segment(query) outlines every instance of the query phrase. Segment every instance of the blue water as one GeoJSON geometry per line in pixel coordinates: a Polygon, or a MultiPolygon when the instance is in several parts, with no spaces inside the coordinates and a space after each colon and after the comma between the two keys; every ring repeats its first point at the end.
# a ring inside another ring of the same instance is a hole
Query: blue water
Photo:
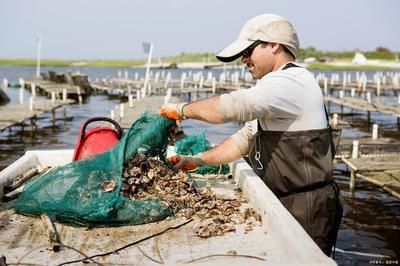
{"type": "MultiPolygon", "coordinates": [[[[337,165],[336,178],[341,189],[344,202],[344,215],[338,237],[337,246],[340,250],[385,255],[392,259],[385,259],[372,256],[366,256],[337,252],[335,260],[340,265],[369,265],[378,263],[387,264],[394,260],[400,261],[400,200],[388,194],[375,186],[358,180],[355,195],[348,191],[349,178],[348,174],[341,171],[346,169],[343,165],[337,165]]],[[[87,101],[83,105],[73,104],[67,107],[66,118],[61,110],[56,112],[56,127],[53,126],[50,114],[42,115],[37,122],[38,128],[32,136],[28,131],[21,132],[18,127],[0,133],[0,170],[1,170],[24,154],[26,150],[39,149],[51,149],[74,148],[81,124],[90,117],[99,116],[108,116],[110,112],[121,100],[111,99],[104,95],[89,96],[87,101]]],[[[183,121],[184,132],[188,134],[195,134],[204,130],[208,139],[214,143],[218,143],[238,130],[241,126],[234,123],[222,125],[211,125],[201,121],[183,121]]],[[[54,70],[65,73],[78,71],[89,75],[90,79],[116,77],[119,71],[123,73],[128,70],[128,74],[131,79],[135,71],[142,77],[145,69],[117,68],[96,68],[78,67],[76,68],[42,68],[43,72],[54,70]]],[[[10,67],[0,66],[0,83],[4,77],[14,84],[19,78],[34,77],[36,68],[31,67],[10,67]]],[[[371,118],[373,122],[381,124],[385,135],[400,138],[396,119],[390,116],[372,113],[371,118]]],[[[343,137],[351,137],[370,136],[370,128],[361,122],[366,119],[366,113],[359,112],[353,118],[361,127],[344,127],[343,137]]],[[[19,95],[17,88],[9,88],[5,91],[11,99],[10,104],[17,103],[19,95]]],[[[396,103],[398,96],[390,95],[375,100],[396,103]]],[[[164,72],[171,71],[172,77],[180,77],[182,70],[171,69],[164,72]]],[[[376,71],[366,71],[367,76],[370,80],[376,71]]],[[[331,71],[318,71],[314,74],[322,72],[330,77],[331,71]]],[[[332,112],[341,112],[338,107],[332,106],[332,112]]],[[[214,76],[218,76],[222,70],[213,70],[214,76]]],[[[26,100],[31,95],[26,89],[24,93],[26,100]]],[[[355,78],[355,71],[345,71],[351,74],[355,78]]],[[[193,74],[199,70],[192,70],[193,74]]],[[[204,71],[206,77],[208,71],[204,71]]]]}

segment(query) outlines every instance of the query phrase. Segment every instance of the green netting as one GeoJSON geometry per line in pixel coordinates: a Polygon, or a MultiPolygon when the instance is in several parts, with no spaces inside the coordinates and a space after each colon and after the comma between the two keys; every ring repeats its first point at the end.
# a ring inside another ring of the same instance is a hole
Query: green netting
{"type": "MultiPolygon", "coordinates": [[[[175,145],[177,154],[186,155],[195,155],[202,152],[206,151],[212,148],[212,146],[205,136],[205,132],[204,131],[196,135],[190,135],[179,141],[177,141],[175,145]]],[[[229,165],[225,164],[221,165],[217,165],[205,166],[199,167],[196,171],[196,173],[201,174],[228,174],[230,170],[229,165]]]]}
{"type": "Polygon", "coordinates": [[[172,210],[164,203],[158,199],[133,201],[121,194],[123,164],[128,161],[139,152],[151,157],[159,156],[164,158],[168,142],[168,130],[172,124],[171,120],[161,116],[148,113],[145,113],[137,120],[119,143],[111,150],[87,160],[78,161],[52,170],[48,173],[29,182],[22,193],[13,206],[17,213],[32,215],[48,214],[53,219],[74,225],[95,226],[112,226],[147,223],[160,220],[172,214],[172,210]],[[110,192],[105,192],[100,188],[104,181],[115,181],[116,187],[110,192]]]}

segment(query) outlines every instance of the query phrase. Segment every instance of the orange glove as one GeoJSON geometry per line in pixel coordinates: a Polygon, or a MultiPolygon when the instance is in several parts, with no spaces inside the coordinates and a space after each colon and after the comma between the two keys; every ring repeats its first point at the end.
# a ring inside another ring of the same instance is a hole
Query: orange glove
{"type": "Polygon", "coordinates": [[[203,166],[204,162],[201,158],[201,153],[194,156],[184,156],[176,155],[169,158],[168,159],[174,166],[175,169],[180,169],[186,172],[192,172],[196,170],[199,166],[203,166]]]}
{"type": "Polygon", "coordinates": [[[181,103],[177,104],[168,104],[162,107],[160,111],[160,115],[162,115],[170,119],[175,120],[182,120],[186,119],[186,118],[183,113],[183,109],[186,104],[187,106],[187,103],[181,103]]]}

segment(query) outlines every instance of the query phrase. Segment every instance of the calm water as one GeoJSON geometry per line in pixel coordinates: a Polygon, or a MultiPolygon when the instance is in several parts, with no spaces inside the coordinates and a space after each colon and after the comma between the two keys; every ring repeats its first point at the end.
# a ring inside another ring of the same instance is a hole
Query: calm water
{"type": "MultiPolygon", "coordinates": [[[[375,186],[358,180],[356,193],[352,194],[348,189],[349,177],[344,165],[338,165],[334,173],[341,188],[344,201],[344,215],[338,237],[337,246],[341,251],[337,252],[335,259],[339,265],[371,265],[382,264],[387,265],[396,261],[400,263],[400,200],[388,194],[375,186]],[[385,255],[391,258],[383,258],[376,255],[385,255]],[[349,252],[357,252],[361,254],[347,253],[349,252]]],[[[50,114],[41,116],[37,122],[38,130],[31,136],[29,131],[21,132],[18,128],[0,133],[0,171],[24,154],[26,150],[39,149],[53,149],[74,148],[79,129],[82,123],[90,117],[99,116],[108,116],[110,111],[120,101],[103,95],[89,96],[87,101],[81,105],[76,104],[68,106],[65,118],[60,110],[56,112],[56,127],[52,125],[50,114]]],[[[186,133],[191,134],[197,133],[201,130],[205,130],[207,138],[214,143],[218,143],[241,127],[232,123],[218,126],[196,121],[185,121],[183,125],[186,133]]],[[[139,72],[140,77],[144,74],[144,69],[112,68],[43,68],[42,71],[55,70],[59,72],[78,71],[89,75],[92,79],[117,76],[119,70],[128,72],[129,77],[133,77],[133,72],[139,72]]],[[[400,138],[396,119],[392,117],[373,113],[371,117],[373,121],[380,124],[384,136],[400,138]]],[[[29,67],[0,67],[0,83],[4,77],[14,83],[21,77],[32,77],[35,73],[35,68],[29,67]]],[[[354,128],[345,128],[343,134],[347,137],[369,136],[370,128],[361,122],[367,117],[362,113],[356,113],[352,119],[360,127],[354,128]]],[[[15,104],[18,100],[18,88],[8,88],[6,92],[15,104]]],[[[395,103],[397,99],[396,95],[378,99],[382,101],[395,103]]],[[[172,77],[180,77],[181,70],[171,70],[172,77]]],[[[26,89],[24,93],[26,100],[31,95],[26,89]]],[[[375,72],[368,71],[367,74],[370,79],[375,72]]],[[[213,70],[214,75],[219,75],[221,70],[213,70]]],[[[339,108],[332,106],[332,111],[338,112],[339,108]]],[[[355,78],[355,72],[347,71],[355,78]]],[[[324,71],[329,77],[330,71],[324,71]]]]}

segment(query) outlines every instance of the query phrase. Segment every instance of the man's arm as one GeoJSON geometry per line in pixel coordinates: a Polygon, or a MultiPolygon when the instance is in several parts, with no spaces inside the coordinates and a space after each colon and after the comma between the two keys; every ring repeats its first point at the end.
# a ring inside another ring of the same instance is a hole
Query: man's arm
{"type": "Polygon", "coordinates": [[[193,156],[186,156],[176,155],[169,158],[168,159],[171,163],[175,165],[175,168],[184,170],[185,171],[191,171],[196,169],[197,167],[209,165],[219,165],[232,162],[242,157],[239,149],[234,142],[233,138],[229,137],[230,138],[225,139],[222,143],[207,151],[193,156]]]}
{"type": "Polygon", "coordinates": [[[239,149],[231,137],[227,137],[222,143],[207,151],[202,153],[201,158],[204,161],[205,165],[218,165],[232,162],[236,160],[241,158],[242,156],[240,149],[239,149]]]}
{"type": "Polygon", "coordinates": [[[213,97],[193,102],[186,104],[183,108],[183,113],[186,118],[201,120],[210,123],[214,124],[218,124],[225,123],[220,112],[219,107],[219,96],[215,96],[213,97]]]}

